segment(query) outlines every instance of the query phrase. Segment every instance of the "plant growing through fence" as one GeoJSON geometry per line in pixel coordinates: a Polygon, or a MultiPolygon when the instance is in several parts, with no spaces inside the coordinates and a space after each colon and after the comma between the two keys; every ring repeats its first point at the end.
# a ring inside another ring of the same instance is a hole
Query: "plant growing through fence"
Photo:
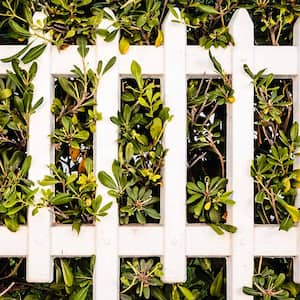
{"type": "Polygon", "coordinates": [[[111,189],[108,193],[117,199],[120,210],[120,224],[127,224],[130,222],[136,222],[143,224],[150,220],[160,220],[159,207],[159,189],[162,182],[161,170],[167,150],[163,148],[162,139],[165,128],[167,124],[171,119],[168,108],[163,106],[158,84],[156,80],[150,79],[143,79],[141,69],[138,63],[133,61],[131,65],[131,71],[134,81],[129,80],[124,82],[122,98],[122,107],[118,115],[111,117],[111,121],[119,127],[119,155],[118,160],[113,163],[112,170],[114,179],[104,172],[99,172],[99,179],[102,184],[111,189]]]}
{"type": "Polygon", "coordinates": [[[277,299],[296,299],[296,297],[299,292],[300,287],[292,281],[292,260],[284,258],[266,258],[260,257],[255,260],[255,271],[254,275],[252,279],[253,287],[243,287],[243,292],[248,295],[254,296],[254,299],[262,299],[266,300],[277,299]]]}
{"type": "Polygon", "coordinates": [[[121,258],[121,289],[120,300],[146,299],[165,300],[179,300],[183,299],[192,300],[216,299],[220,300],[225,299],[226,294],[225,289],[225,259],[220,259],[194,258],[188,260],[187,271],[188,277],[185,283],[164,284],[161,280],[162,275],[161,264],[152,258],[142,259],[132,258],[134,259],[121,258]]]}
{"type": "Polygon", "coordinates": [[[27,283],[25,280],[25,262],[24,258],[1,258],[0,261],[1,265],[0,274],[0,299],[7,300],[21,299],[28,300],[40,300],[44,299],[49,300],[53,299],[58,300],[68,299],[81,300],[92,300],[93,271],[95,262],[95,257],[89,258],[64,258],[56,259],[54,263],[55,273],[55,280],[51,283],[41,283],[37,284],[27,283]]]}
{"type": "Polygon", "coordinates": [[[79,232],[81,223],[92,223],[95,219],[99,220],[99,217],[105,216],[112,203],[106,205],[101,207],[102,198],[99,194],[96,198],[96,178],[93,174],[93,164],[92,157],[93,135],[95,131],[95,122],[101,119],[101,114],[95,110],[96,98],[96,93],[101,76],[103,75],[111,68],[115,61],[115,57],[111,58],[104,68],[102,66],[103,62],[99,60],[96,72],[87,68],[85,58],[88,53],[87,43],[85,39],[80,39],[79,43],[78,52],[82,59],[83,70],[76,66],[72,72],[75,76],[70,79],[63,77],[59,77],[57,81],[59,90],[52,104],[52,111],[55,117],[55,127],[54,131],[50,136],[56,150],[55,164],[49,165],[53,175],[46,175],[44,179],[40,181],[40,185],[44,186],[55,185],[55,191],[50,189],[42,190],[43,196],[40,203],[37,208],[42,207],[48,207],[56,214],[56,223],[72,224],[73,229],[79,232]]]}
{"type": "Polygon", "coordinates": [[[226,205],[233,205],[234,201],[230,198],[232,191],[226,191],[226,185],[227,181],[225,171],[225,145],[224,140],[226,124],[225,115],[225,106],[234,102],[234,97],[230,79],[225,73],[217,60],[210,53],[210,57],[218,74],[220,79],[189,80],[187,100],[188,102],[187,114],[187,125],[188,129],[187,133],[188,151],[188,175],[187,192],[189,196],[187,201],[188,209],[188,217],[189,221],[207,222],[218,234],[222,234],[224,230],[235,233],[236,229],[233,225],[226,224],[226,205]]]}
{"type": "Polygon", "coordinates": [[[0,79],[0,147],[1,151],[0,164],[0,181],[1,185],[0,212],[0,225],[4,224],[12,231],[17,231],[19,224],[24,224],[26,221],[26,208],[33,203],[33,198],[36,191],[33,186],[33,184],[27,177],[32,158],[26,154],[26,150],[29,134],[29,123],[30,117],[42,103],[42,99],[40,99],[34,104],[32,103],[34,86],[32,82],[37,72],[37,66],[36,62],[32,63],[27,71],[20,67],[20,61],[16,58],[11,61],[12,71],[7,71],[7,79],[0,79]]]}
{"type": "Polygon", "coordinates": [[[299,179],[297,176],[299,170],[293,170],[293,165],[299,144],[300,140],[298,125],[295,121],[292,125],[291,115],[292,109],[292,101],[289,81],[282,81],[274,86],[274,78],[272,74],[264,75],[265,69],[254,75],[247,66],[244,66],[245,70],[253,80],[256,100],[255,109],[255,119],[256,145],[255,158],[251,167],[251,174],[255,181],[256,220],[262,223],[275,223],[280,224],[280,229],[287,230],[300,220],[300,214],[298,210],[295,206],[296,188],[299,179]]]}

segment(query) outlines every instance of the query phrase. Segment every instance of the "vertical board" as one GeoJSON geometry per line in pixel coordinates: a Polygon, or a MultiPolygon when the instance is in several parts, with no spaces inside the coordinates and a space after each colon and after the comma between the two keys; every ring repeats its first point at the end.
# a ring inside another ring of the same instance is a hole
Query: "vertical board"
{"type": "Polygon", "coordinates": [[[250,175],[250,168],[254,153],[253,131],[254,129],[254,102],[253,87],[250,79],[243,69],[243,64],[248,64],[251,69],[253,65],[254,41],[254,33],[253,24],[246,10],[242,9],[234,14],[230,24],[230,31],[233,36],[235,41],[235,45],[232,50],[232,83],[236,100],[233,104],[228,104],[227,114],[227,128],[228,132],[227,141],[227,157],[226,162],[227,168],[228,186],[229,190],[233,190],[233,199],[237,202],[229,212],[229,221],[238,228],[237,232],[232,235],[232,254],[229,260],[227,285],[228,293],[228,299],[235,300],[245,300],[250,298],[241,291],[243,286],[251,286],[251,280],[254,268],[253,255],[254,206],[254,200],[253,181],[250,175]]]}
{"type": "Polygon", "coordinates": [[[172,121],[166,127],[164,139],[164,145],[168,150],[165,160],[165,165],[163,175],[164,186],[162,187],[161,200],[163,204],[164,244],[164,255],[163,259],[164,277],[164,282],[184,282],[186,279],[186,251],[185,247],[186,239],[185,227],[186,221],[186,144],[186,56],[186,28],[183,24],[171,22],[174,17],[170,12],[166,17],[164,25],[164,81],[163,85],[164,89],[164,103],[170,110],[173,117],[172,121]]]}
{"type": "MultiPolygon", "coordinates": [[[[38,66],[38,70],[33,83],[35,86],[33,104],[43,96],[43,103],[32,116],[30,122],[30,131],[28,146],[28,154],[32,156],[32,162],[28,177],[37,185],[37,181],[42,179],[45,174],[49,174],[49,166],[52,161],[53,153],[49,135],[52,131],[51,121],[52,121],[51,107],[53,82],[50,69],[51,65],[51,46],[48,44],[45,50],[41,57],[37,60],[38,66]]],[[[28,209],[28,248],[26,272],[26,279],[30,282],[50,282],[53,278],[53,264],[50,251],[51,247],[50,243],[51,239],[50,233],[51,221],[51,214],[47,208],[40,209],[38,215],[32,216],[32,208],[28,209]]],[[[34,18],[35,24],[38,20],[42,20],[46,16],[41,13],[35,13],[34,18]]],[[[41,39],[36,39],[33,45],[39,44],[44,41],[41,39]]],[[[36,201],[40,201],[41,194],[37,193],[35,197],[36,201]]]]}
{"type": "MultiPolygon", "coordinates": [[[[114,203],[110,210],[108,215],[96,224],[96,254],[94,295],[94,299],[99,300],[106,299],[119,300],[119,267],[118,244],[118,226],[119,222],[118,213],[118,206],[115,199],[107,195],[107,189],[100,185],[96,193],[103,195],[103,205],[113,200],[114,203]]],[[[97,110],[102,113],[103,119],[97,123],[95,141],[95,171],[98,175],[99,171],[103,170],[112,175],[111,168],[113,160],[117,158],[117,145],[118,131],[117,126],[110,121],[110,117],[116,115],[118,110],[120,98],[120,84],[118,68],[118,61],[109,72],[105,74],[101,80],[97,94],[97,110]]],[[[98,37],[96,44],[96,60],[103,60],[103,66],[108,62],[110,58],[119,54],[118,45],[119,36],[117,35],[114,40],[110,43],[105,42],[98,37]]],[[[105,28],[109,26],[110,22],[102,22],[101,27],[105,28]]]]}

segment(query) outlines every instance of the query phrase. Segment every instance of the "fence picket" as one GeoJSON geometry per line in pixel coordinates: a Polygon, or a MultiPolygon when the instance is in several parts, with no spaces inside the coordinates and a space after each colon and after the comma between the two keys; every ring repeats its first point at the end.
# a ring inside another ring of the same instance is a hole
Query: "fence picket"
{"type": "MultiPolygon", "coordinates": [[[[51,106],[54,87],[50,69],[51,64],[50,57],[51,48],[49,44],[38,61],[38,70],[34,82],[35,89],[34,92],[34,102],[43,97],[44,101],[35,114],[32,115],[30,122],[30,134],[28,144],[28,152],[32,157],[32,162],[28,177],[37,185],[37,181],[42,179],[45,174],[49,174],[49,170],[48,166],[53,162],[54,155],[49,135],[52,131],[52,121],[51,106]]],[[[52,218],[50,213],[47,208],[40,209],[39,213],[33,217],[31,207],[28,211],[28,246],[26,264],[26,279],[30,282],[51,282],[53,279],[53,264],[51,256],[51,226],[52,218]]],[[[45,15],[37,12],[34,16],[34,22],[44,19],[45,15]]],[[[35,198],[38,203],[40,201],[41,193],[38,193],[35,198]]],[[[34,41],[36,44],[44,41],[40,39],[34,41]]]]}
{"type": "Polygon", "coordinates": [[[253,87],[248,76],[243,69],[243,64],[248,64],[251,69],[253,64],[254,46],[254,33],[253,24],[246,10],[241,9],[237,11],[231,20],[230,27],[231,32],[235,40],[235,45],[232,51],[232,83],[236,100],[232,105],[228,104],[227,119],[227,128],[228,132],[227,141],[227,157],[226,159],[228,183],[229,190],[233,190],[233,199],[237,202],[229,212],[229,219],[238,229],[236,233],[232,235],[232,248],[228,268],[228,299],[235,300],[249,299],[248,296],[242,293],[241,287],[245,285],[251,286],[251,277],[253,273],[253,235],[254,223],[253,181],[250,175],[250,167],[254,152],[253,132],[254,128],[254,100],[253,87]]]}

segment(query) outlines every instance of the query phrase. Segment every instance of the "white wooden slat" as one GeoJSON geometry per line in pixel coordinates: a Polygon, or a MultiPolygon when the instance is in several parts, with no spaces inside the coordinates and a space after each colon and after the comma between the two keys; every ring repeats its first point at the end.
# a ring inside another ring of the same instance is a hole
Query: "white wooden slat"
{"type": "Polygon", "coordinates": [[[232,251],[227,270],[228,277],[227,282],[228,298],[232,300],[245,300],[250,298],[242,292],[242,286],[251,286],[251,279],[253,272],[253,256],[254,200],[253,181],[250,175],[250,168],[254,153],[253,144],[253,135],[254,117],[253,115],[254,103],[253,87],[250,79],[243,69],[243,64],[248,64],[252,69],[253,61],[253,56],[254,34],[253,24],[246,10],[242,9],[236,12],[232,18],[230,24],[230,31],[235,40],[235,46],[232,50],[232,84],[235,91],[236,102],[227,105],[227,128],[228,132],[226,144],[226,154],[227,176],[229,180],[228,185],[229,190],[233,190],[233,198],[236,202],[233,208],[229,210],[229,217],[228,221],[233,223],[238,228],[237,232],[232,235],[232,251]]]}
{"type": "MultiPolygon", "coordinates": [[[[34,82],[34,97],[33,104],[42,97],[44,99],[42,104],[32,116],[30,120],[29,131],[28,154],[32,156],[32,162],[28,177],[38,186],[37,181],[42,179],[45,174],[49,174],[49,170],[47,166],[53,161],[53,153],[49,135],[52,131],[51,121],[52,117],[50,107],[51,107],[53,83],[50,71],[50,47],[48,45],[41,57],[37,60],[38,66],[38,70],[34,82]]],[[[41,209],[37,215],[32,216],[32,207],[28,211],[28,250],[26,262],[26,279],[30,282],[48,282],[52,281],[53,275],[53,263],[50,254],[50,228],[52,219],[49,210],[45,208],[41,209]]],[[[34,22],[41,20],[45,17],[41,12],[34,15],[34,22]]],[[[34,199],[39,203],[41,195],[39,191],[34,199]]],[[[41,40],[35,40],[34,45],[41,42],[41,40]]]]}
{"type": "Polygon", "coordinates": [[[289,230],[288,232],[284,231],[279,231],[278,225],[270,225],[266,226],[262,225],[255,225],[254,232],[254,256],[293,256],[297,254],[297,228],[295,227],[289,230]]]}
{"type": "Polygon", "coordinates": [[[274,46],[254,46],[254,57],[253,72],[257,72],[262,69],[267,68],[267,73],[273,73],[279,76],[289,76],[296,75],[298,72],[296,61],[297,61],[297,48],[293,46],[282,46],[278,47],[274,46]]]}
{"type": "Polygon", "coordinates": [[[212,257],[220,256],[222,257],[231,255],[231,238],[230,234],[226,233],[223,235],[217,235],[208,225],[204,224],[198,225],[188,225],[186,229],[187,239],[186,248],[187,256],[192,257],[203,256],[212,257]]]}
{"type": "MultiPolygon", "coordinates": [[[[109,214],[96,224],[96,257],[95,272],[94,299],[99,300],[106,299],[119,300],[119,268],[118,245],[118,226],[119,222],[118,213],[118,206],[115,200],[108,196],[106,188],[100,186],[96,191],[103,196],[103,204],[113,200],[114,204],[109,211],[109,214]]],[[[118,127],[110,122],[110,117],[116,115],[119,107],[120,97],[119,63],[117,59],[116,63],[113,67],[101,80],[97,95],[97,110],[102,112],[103,119],[97,123],[95,139],[94,155],[95,163],[95,169],[96,175],[99,171],[103,170],[111,174],[111,166],[114,159],[117,159],[117,149],[118,127]]],[[[111,57],[119,55],[118,44],[118,35],[114,41],[109,44],[97,37],[97,45],[96,60],[103,60],[104,65],[108,62],[111,57]]]]}
{"type": "Polygon", "coordinates": [[[51,227],[51,257],[61,257],[84,256],[90,256],[95,254],[95,234],[96,229],[95,225],[82,225],[79,234],[72,229],[70,225],[60,225],[51,227]]]}
{"type": "Polygon", "coordinates": [[[134,256],[149,256],[147,257],[162,256],[163,254],[163,246],[164,230],[162,226],[157,225],[153,225],[139,226],[132,225],[130,226],[119,226],[119,255],[123,257],[134,256]]]}
{"type": "Polygon", "coordinates": [[[163,180],[164,184],[161,190],[161,200],[163,205],[162,214],[162,221],[164,225],[164,254],[163,258],[164,278],[164,282],[184,282],[186,278],[185,228],[186,220],[186,150],[186,71],[185,65],[186,35],[186,29],[184,25],[172,22],[173,18],[170,13],[166,17],[164,25],[164,78],[163,82],[164,98],[165,105],[170,108],[170,112],[174,116],[172,121],[167,125],[164,137],[164,146],[169,150],[165,159],[165,165],[163,175],[163,180]]]}
{"type": "Polygon", "coordinates": [[[0,257],[11,257],[26,256],[27,252],[27,237],[28,233],[27,226],[20,226],[19,230],[17,232],[13,232],[9,231],[6,227],[2,226],[0,226],[0,257]]]}

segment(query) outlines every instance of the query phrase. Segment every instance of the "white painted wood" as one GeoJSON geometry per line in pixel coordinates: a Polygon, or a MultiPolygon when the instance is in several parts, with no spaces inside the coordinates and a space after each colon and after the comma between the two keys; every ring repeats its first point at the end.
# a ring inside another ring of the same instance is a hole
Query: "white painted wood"
{"type": "MultiPolygon", "coordinates": [[[[31,117],[30,124],[28,147],[28,154],[32,156],[32,162],[28,177],[37,185],[37,181],[42,179],[45,174],[49,174],[49,170],[47,166],[53,161],[53,153],[49,135],[52,131],[52,117],[50,107],[51,107],[53,83],[50,71],[50,53],[51,49],[49,44],[42,55],[38,60],[38,70],[34,82],[34,98],[33,103],[42,97],[44,98],[43,103],[31,117]]],[[[41,209],[37,215],[32,216],[32,207],[28,211],[28,250],[26,262],[26,279],[30,282],[48,282],[52,281],[53,275],[53,263],[50,254],[50,243],[51,239],[50,232],[50,228],[52,219],[49,210],[45,208],[41,209]]],[[[34,22],[41,20],[46,16],[41,13],[34,14],[34,22]]],[[[41,194],[37,193],[35,201],[39,202],[41,194]]],[[[38,38],[34,43],[35,45],[44,41],[38,38]]]]}
{"type": "Polygon", "coordinates": [[[185,250],[186,237],[185,233],[186,215],[186,153],[187,149],[186,142],[186,71],[185,63],[186,37],[186,29],[184,25],[172,22],[173,16],[169,13],[166,17],[163,29],[164,31],[164,78],[163,82],[164,96],[164,104],[170,108],[170,112],[174,116],[172,121],[167,125],[164,137],[164,146],[169,150],[165,159],[165,165],[163,175],[163,180],[164,184],[161,190],[162,221],[164,225],[164,253],[163,260],[164,276],[163,280],[166,282],[184,282],[186,279],[186,261],[185,250]]]}
{"type": "MultiPolygon", "coordinates": [[[[100,222],[96,222],[96,257],[95,272],[94,299],[99,300],[106,299],[119,300],[119,268],[118,245],[118,225],[119,221],[118,212],[118,206],[115,200],[108,196],[106,188],[101,186],[97,189],[97,193],[102,195],[104,204],[113,200],[114,203],[110,210],[108,215],[100,222]]],[[[120,99],[120,83],[118,65],[118,60],[111,70],[101,80],[97,95],[97,110],[102,112],[103,119],[97,123],[95,139],[95,169],[96,175],[99,171],[103,170],[110,174],[113,160],[117,158],[117,149],[118,127],[110,122],[110,117],[117,115],[120,99]]],[[[108,62],[111,57],[119,55],[118,44],[119,37],[118,35],[112,43],[105,43],[102,39],[97,38],[96,60],[103,60],[104,65],[108,62]]]]}
{"type": "Polygon", "coordinates": [[[9,231],[6,227],[2,226],[0,226],[0,257],[9,257],[26,256],[27,252],[27,234],[28,236],[27,226],[20,226],[19,230],[17,232],[13,232],[9,231]]]}
{"type": "MultiPolygon", "coordinates": [[[[97,193],[104,197],[103,202],[114,201],[108,215],[95,225],[83,225],[79,236],[67,225],[51,226],[51,218],[48,210],[42,210],[33,218],[29,210],[28,226],[21,226],[17,233],[13,233],[0,226],[0,257],[27,256],[27,280],[37,282],[50,281],[53,273],[52,257],[60,256],[67,257],[96,255],[94,290],[94,300],[119,300],[119,257],[139,257],[160,256],[164,265],[164,282],[177,282],[184,281],[186,277],[186,257],[227,257],[227,300],[246,300],[250,297],[242,294],[242,286],[251,286],[251,279],[253,272],[254,256],[294,257],[294,280],[300,283],[300,231],[298,225],[287,232],[278,230],[278,225],[253,225],[253,181],[250,175],[250,165],[253,158],[253,88],[251,80],[243,70],[243,64],[247,63],[254,72],[266,67],[278,77],[293,77],[294,91],[294,120],[300,122],[300,98],[299,68],[300,21],[295,24],[294,46],[254,46],[253,37],[253,25],[245,10],[238,10],[229,25],[237,45],[224,49],[212,49],[213,53],[220,62],[227,73],[231,74],[235,92],[236,102],[228,106],[227,126],[228,130],[227,143],[227,176],[229,180],[228,189],[234,190],[233,197],[237,204],[229,212],[228,222],[238,226],[237,233],[218,236],[205,224],[186,224],[185,188],[186,176],[186,79],[207,76],[217,76],[208,56],[208,51],[196,46],[186,46],[186,35],[184,25],[172,22],[173,17],[169,15],[163,28],[165,37],[164,45],[157,48],[153,46],[131,46],[127,55],[118,55],[118,37],[111,43],[105,43],[99,38],[96,46],[89,46],[90,50],[87,58],[88,66],[95,69],[100,58],[105,63],[114,55],[118,56],[117,64],[102,78],[97,96],[97,108],[103,115],[103,120],[97,123],[94,149],[95,175],[102,169],[111,174],[111,164],[117,156],[117,146],[118,128],[110,122],[109,118],[117,113],[120,100],[120,78],[130,76],[130,65],[133,58],[141,65],[144,76],[161,78],[163,96],[165,105],[170,107],[174,118],[167,128],[164,139],[164,144],[169,150],[166,158],[164,174],[164,185],[161,192],[162,216],[161,224],[151,224],[144,226],[135,225],[119,226],[118,209],[115,200],[107,196],[105,187],[99,187],[97,193]]],[[[81,65],[81,61],[77,51],[77,46],[71,46],[60,52],[53,46],[49,45],[38,61],[39,69],[35,81],[35,101],[43,96],[44,102],[31,119],[28,151],[33,157],[29,178],[36,182],[49,172],[48,166],[53,159],[53,152],[48,135],[52,132],[52,116],[50,110],[53,94],[53,76],[70,75],[74,64],[81,65]]],[[[6,57],[20,50],[23,46],[0,46],[1,58],[6,57]]],[[[5,75],[9,65],[0,62],[0,75],[5,75]]],[[[300,168],[300,160],[296,160],[294,168],[300,168]]],[[[298,196],[296,205],[300,207],[300,197],[298,196]]],[[[34,18],[41,18],[38,14],[34,18]]]]}
{"type": "Polygon", "coordinates": [[[250,79],[243,69],[243,64],[248,64],[251,69],[253,65],[253,56],[254,34],[253,24],[245,8],[236,12],[230,22],[230,31],[234,37],[235,41],[235,46],[232,50],[232,85],[235,91],[236,102],[227,105],[227,129],[228,131],[226,147],[227,157],[226,156],[227,176],[229,179],[228,186],[229,190],[233,190],[233,198],[236,202],[233,208],[229,210],[229,222],[232,222],[238,229],[236,233],[232,235],[232,250],[227,271],[228,276],[227,283],[228,299],[235,300],[245,300],[250,298],[242,292],[242,286],[251,286],[251,279],[253,272],[253,256],[254,202],[253,180],[250,175],[250,168],[254,153],[253,144],[254,118],[253,110],[254,108],[254,102],[253,87],[250,79]]]}

